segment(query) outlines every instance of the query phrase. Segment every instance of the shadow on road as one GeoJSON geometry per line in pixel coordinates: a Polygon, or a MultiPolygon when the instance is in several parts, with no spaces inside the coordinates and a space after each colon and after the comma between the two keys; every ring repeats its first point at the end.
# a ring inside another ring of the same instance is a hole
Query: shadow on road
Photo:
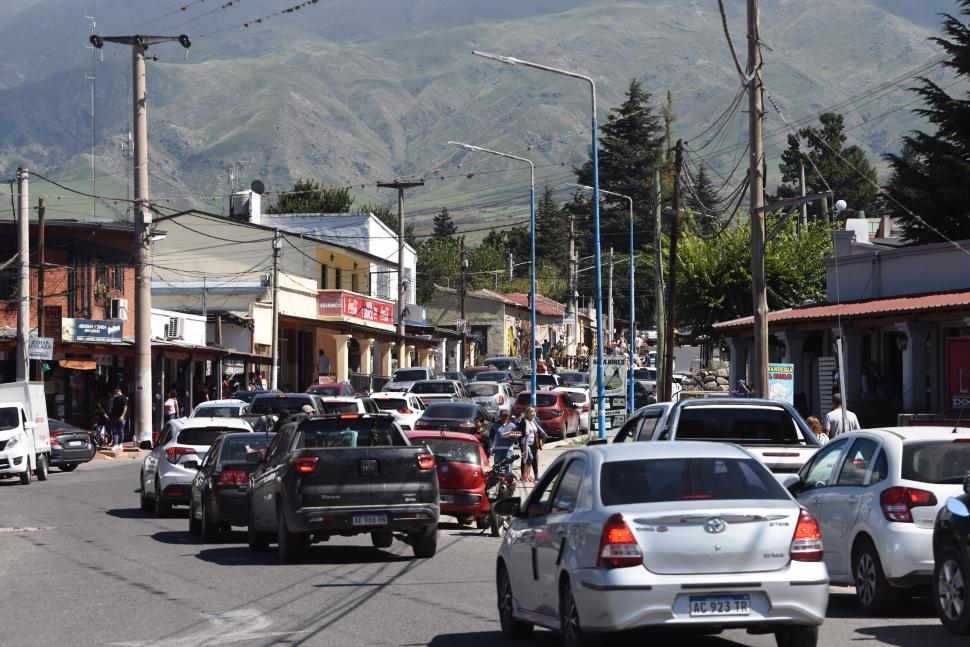
{"type": "MultiPolygon", "coordinates": [[[[912,594],[902,598],[896,609],[882,617],[889,619],[910,618],[914,619],[929,618],[935,619],[937,616],[931,599],[928,592],[924,593],[912,594]]],[[[854,593],[831,592],[826,617],[830,619],[867,619],[878,620],[878,617],[867,615],[860,610],[854,593]]]]}
{"type": "MultiPolygon", "coordinates": [[[[731,630],[720,636],[706,636],[670,630],[657,630],[610,635],[607,643],[612,647],[639,647],[650,644],[679,644],[694,647],[740,647],[747,636],[743,630],[731,630]],[[731,639],[737,636],[738,642],[731,639]]],[[[428,647],[490,647],[497,644],[516,644],[505,642],[499,631],[444,634],[435,637],[428,643],[428,647]]],[[[531,640],[519,644],[548,646],[561,644],[561,639],[558,633],[537,628],[531,640]]]]}
{"type": "Polygon", "coordinates": [[[940,625],[912,624],[908,625],[876,626],[855,629],[859,637],[852,639],[858,641],[875,640],[880,644],[904,647],[913,647],[919,645],[932,645],[936,647],[967,647],[966,638],[949,633],[940,625]]]}
{"type": "MultiPolygon", "coordinates": [[[[334,565],[380,563],[407,562],[413,559],[407,555],[399,555],[379,549],[363,546],[337,546],[315,545],[310,547],[301,563],[307,565],[334,565]]],[[[249,550],[248,546],[242,546],[227,546],[201,550],[196,556],[200,560],[220,565],[261,564],[278,562],[275,550],[258,553],[249,550]]],[[[189,545],[197,542],[192,537],[192,541],[176,542],[170,543],[183,543],[189,545]]]]}
{"type": "MultiPolygon", "coordinates": [[[[118,508],[105,511],[107,515],[122,519],[157,519],[156,515],[152,512],[145,512],[138,508],[118,508]]],[[[188,508],[177,508],[164,518],[184,519],[188,520],[188,508]]]]}

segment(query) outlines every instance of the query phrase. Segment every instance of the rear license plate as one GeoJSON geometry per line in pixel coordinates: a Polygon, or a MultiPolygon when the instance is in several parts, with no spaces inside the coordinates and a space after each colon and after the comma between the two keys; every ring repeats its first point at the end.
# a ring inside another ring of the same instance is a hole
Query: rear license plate
{"type": "Polygon", "coordinates": [[[449,504],[454,502],[454,496],[449,494],[443,494],[441,495],[440,496],[440,502],[443,503],[447,503],[449,504]]]}
{"type": "Polygon", "coordinates": [[[84,441],[69,441],[68,446],[73,447],[78,447],[84,445],[84,441]]]}
{"type": "Polygon", "coordinates": [[[737,616],[750,614],[750,595],[719,595],[717,596],[690,596],[689,600],[690,616],[694,617],[703,616],[737,616]]]}
{"type": "Polygon", "coordinates": [[[387,525],[388,522],[386,514],[366,514],[362,515],[353,515],[352,522],[354,526],[370,526],[387,525]]]}

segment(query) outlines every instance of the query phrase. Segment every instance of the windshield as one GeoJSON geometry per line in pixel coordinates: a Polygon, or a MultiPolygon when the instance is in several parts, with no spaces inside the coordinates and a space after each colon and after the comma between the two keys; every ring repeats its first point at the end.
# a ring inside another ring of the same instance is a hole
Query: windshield
{"type": "MultiPolygon", "coordinates": [[[[545,407],[556,406],[558,399],[556,395],[548,394],[536,394],[536,407],[545,407]]],[[[524,392],[518,395],[516,402],[517,405],[527,406],[531,406],[531,394],[528,392],[524,392]]]]}
{"type": "Polygon", "coordinates": [[[467,368],[460,371],[465,375],[466,379],[473,379],[475,375],[483,371],[482,367],[476,367],[472,368],[467,368]]]}
{"type": "Polygon", "coordinates": [[[672,458],[667,459],[618,461],[604,463],[601,469],[600,497],[604,506],[625,505],[645,503],[698,500],[738,500],[742,499],[769,500],[785,500],[790,496],[761,463],[753,459],[711,458],[672,458]]]}
{"type": "Polygon", "coordinates": [[[469,395],[475,397],[493,396],[499,392],[499,385],[492,383],[470,383],[467,388],[469,395]]]}
{"type": "Polygon", "coordinates": [[[204,428],[196,428],[184,429],[179,432],[175,439],[176,443],[184,445],[203,446],[211,446],[220,435],[227,433],[242,431],[238,428],[206,427],[204,428]]]}
{"type": "Polygon", "coordinates": [[[439,462],[457,462],[477,465],[481,465],[479,446],[478,441],[465,441],[443,438],[420,438],[412,440],[416,444],[426,444],[439,462]]]}
{"type": "Polygon", "coordinates": [[[356,401],[339,401],[335,402],[323,402],[323,408],[326,413],[360,413],[360,408],[356,401]]]}
{"type": "Polygon", "coordinates": [[[572,403],[581,404],[587,402],[587,394],[583,393],[571,391],[566,392],[566,394],[572,403]]]}
{"type": "Polygon", "coordinates": [[[308,391],[314,394],[324,397],[333,397],[341,395],[342,387],[341,385],[329,385],[325,386],[319,385],[313,385],[308,391]]]}
{"type": "Polygon", "coordinates": [[[407,444],[406,440],[395,428],[393,422],[385,418],[381,419],[370,419],[366,418],[346,419],[311,420],[303,423],[298,430],[294,449],[343,448],[386,446],[403,446],[407,444]]]}
{"type": "Polygon", "coordinates": [[[193,412],[190,417],[219,417],[226,418],[239,417],[241,414],[241,406],[228,406],[224,405],[220,406],[213,405],[211,406],[199,406],[193,412]]]}
{"type": "Polygon", "coordinates": [[[727,406],[722,407],[701,406],[699,407],[682,407],[676,427],[676,440],[703,440],[768,445],[785,445],[806,444],[793,419],[784,409],[776,407],[749,407],[727,406]]]}
{"type": "Polygon", "coordinates": [[[408,408],[406,400],[393,398],[376,398],[374,401],[381,410],[399,410],[408,408]]]}
{"type": "Polygon", "coordinates": [[[19,410],[15,407],[5,407],[0,409],[0,430],[9,430],[19,427],[20,421],[19,410]]]}
{"type": "Polygon", "coordinates": [[[425,380],[429,377],[427,372],[423,370],[398,370],[393,373],[392,381],[396,382],[425,380]]]}
{"type": "Polygon", "coordinates": [[[589,378],[588,374],[579,372],[560,372],[558,374],[565,384],[589,384],[589,378]]]}
{"type": "Polygon", "coordinates": [[[904,445],[902,460],[902,478],[926,483],[943,484],[960,484],[970,472],[970,442],[945,440],[908,443],[904,445]]]}
{"type": "Polygon", "coordinates": [[[250,413],[254,415],[266,415],[270,414],[281,415],[285,415],[293,413],[302,413],[302,407],[308,404],[314,406],[310,397],[287,397],[265,396],[255,398],[250,408],[250,413]]]}
{"type": "Polygon", "coordinates": [[[422,382],[414,385],[411,390],[412,393],[423,394],[453,394],[455,391],[454,385],[450,382],[438,381],[429,381],[427,382],[422,382]]]}
{"type": "Polygon", "coordinates": [[[466,405],[451,403],[432,403],[426,409],[422,417],[433,418],[453,419],[468,420],[474,418],[476,410],[474,405],[466,405]]]}
{"type": "Polygon", "coordinates": [[[483,363],[487,366],[491,366],[499,369],[506,370],[511,370],[514,365],[514,360],[510,359],[488,359],[483,363]]]}
{"type": "Polygon", "coordinates": [[[503,371],[484,371],[477,373],[474,377],[474,381],[480,381],[484,382],[495,381],[505,381],[511,379],[510,373],[503,371]]]}
{"type": "Polygon", "coordinates": [[[554,386],[559,385],[555,375],[547,374],[536,374],[536,384],[543,386],[554,386]]]}
{"type": "Polygon", "coordinates": [[[634,379],[639,380],[652,381],[656,381],[657,377],[657,373],[656,369],[646,368],[640,368],[634,370],[634,379]]]}
{"type": "Polygon", "coordinates": [[[226,441],[222,444],[221,460],[224,462],[232,462],[245,463],[249,454],[254,453],[262,449],[266,448],[273,437],[267,434],[252,434],[251,437],[241,438],[233,438],[226,441]]]}

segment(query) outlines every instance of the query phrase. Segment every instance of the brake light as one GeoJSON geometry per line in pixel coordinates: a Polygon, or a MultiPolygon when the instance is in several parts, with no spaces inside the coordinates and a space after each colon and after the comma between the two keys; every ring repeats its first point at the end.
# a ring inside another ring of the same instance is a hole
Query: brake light
{"type": "Polygon", "coordinates": [[[885,518],[890,521],[894,522],[913,523],[911,508],[925,506],[934,506],[938,503],[935,495],[931,492],[914,488],[900,487],[892,487],[883,491],[880,496],[880,502],[885,518]]]}
{"type": "Polygon", "coordinates": [[[823,548],[818,521],[805,509],[801,509],[790,548],[790,556],[793,561],[818,562],[823,559],[823,548]]]}
{"type": "Polygon", "coordinates": [[[657,386],[656,383],[654,383],[651,388],[652,393],[655,394],[656,394],[657,390],[657,386]]]}
{"type": "Polygon", "coordinates": [[[310,474],[314,472],[318,459],[315,457],[307,457],[305,458],[298,458],[293,460],[292,463],[298,474],[310,474]]]}
{"type": "Polygon", "coordinates": [[[51,444],[60,447],[61,445],[60,441],[56,439],[67,432],[52,432],[49,438],[51,444]]]}
{"type": "Polygon", "coordinates": [[[249,476],[245,470],[226,470],[220,474],[217,483],[217,485],[239,486],[248,484],[249,476]]]}
{"type": "Polygon", "coordinates": [[[178,464],[181,456],[188,455],[196,455],[196,450],[190,447],[184,447],[174,446],[166,449],[166,459],[172,464],[178,464]]]}
{"type": "Polygon", "coordinates": [[[602,531],[597,566],[601,568],[615,568],[635,566],[642,564],[642,553],[631,530],[623,519],[622,514],[616,513],[607,519],[602,531]]]}
{"type": "Polygon", "coordinates": [[[360,415],[358,414],[342,414],[338,417],[341,419],[356,419],[360,417],[360,415]]]}
{"type": "Polygon", "coordinates": [[[397,409],[398,413],[405,414],[410,414],[414,412],[410,409],[411,408],[405,407],[401,409],[397,409]]]}
{"type": "Polygon", "coordinates": [[[421,470],[429,470],[434,469],[435,465],[435,458],[433,454],[419,454],[415,457],[417,458],[418,465],[421,470]]]}

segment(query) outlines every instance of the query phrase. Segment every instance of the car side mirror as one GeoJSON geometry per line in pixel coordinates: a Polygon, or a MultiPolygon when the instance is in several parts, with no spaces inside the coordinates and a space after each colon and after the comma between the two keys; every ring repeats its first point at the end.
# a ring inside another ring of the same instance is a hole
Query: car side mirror
{"type": "Polygon", "coordinates": [[[186,468],[184,469],[198,470],[201,464],[197,461],[188,461],[181,464],[181,467],[186,468]]]}
{"type": "Polygon", "coordinates": [[[492,507],[497,515],[510,516],[518,516],[520,511],[521,503],[520,497],[510,497],[497,500],[492,507]]]}
{"type": "Polygon", "coordinates": [[[791,494],[796,494],[804,489],[804,485],[799,474],[788,474],[781,483],[791,494]]]}

